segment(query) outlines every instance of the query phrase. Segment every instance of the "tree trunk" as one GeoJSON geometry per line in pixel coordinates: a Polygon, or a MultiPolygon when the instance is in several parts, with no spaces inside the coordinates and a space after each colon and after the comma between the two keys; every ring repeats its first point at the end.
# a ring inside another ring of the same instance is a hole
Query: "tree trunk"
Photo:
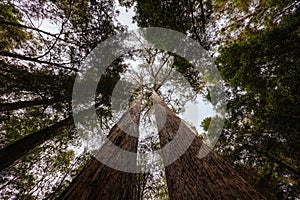
{"type": "MultiPolygon", "coordinates": [[[[95,200],[99,199],[108,200],[123,200],[127,199],[130,200],[135,199],[136,181],[136,174],[121,171],[111,168],[94,158],[89,163],[72,182],[64,192],[60,196],[58,199],[71,200],[95,200]]],[[[119,121],[111,130],[107,138],[115,145],[123,149],[124,150],[136,153],[137,152],[138,138],[138,126],[130,126],[134,123],[139,125],[141,99],[142,101],[142,94],[137,99],[133,101],[128,111],[123,115],[119,121]],[[131,135],[127,134],[129,130],[131,135]]],[[[106,160],[115,159],[122,159],[119,152],[117,152],[110,148],[110,144],[104,143],[96,157],[101,157],[106,160]]],[[[135,169],[136,165],[136,156],[135,159],[126,161],[125,166],[127,164],[131,166],[135,169]]]]}
{"type": "Polygon", "coordinates": [[[33,149],[37,146],[48,140],[57,134],[63,129],[73,124],[73,118],[69,117],[57,123],[42,130],[36,132],[27,136],[4,148],[0,150],[0,171],[8,167],[14,163],[17,160],[33,149]]]}
{"type": "Polygon", "coordinates": [[[9,103],[0,103],[0,111],[6,111],[15,110],[17,109],[30,107],[40,105],[49,105],[54,103],[58,100],[54,99],[45,99],[43,100],[39,100],[25,101],[9,103]]]}
{"type": "MultiPolygon", "coordinates": [[[[182,137],[180,141],[176,143],[174,150],[182,149],[182,142],[190,139],[194,137],[190,145],[181,157],[176,160],[165,168],[170,199],[175,200],[190,199],[188,200],[211,199],[265,199],[260,194],[255,191],[249,183],[248,183],[236,173],[233,167],[215,153],[211,151],[209,147],[205,144],[199,136],[195,136],[194,131],[170,110],[154,90],[152,94],[153,103],[159,105],[155,107],[155,115],[159,131],[159,135],[161,147],[165,146],[175,138],[177,132],[181,131],[182,137]]],[[[163,157],[164,163],[169,160],[174,152],[163,151],[163,157]]]]}

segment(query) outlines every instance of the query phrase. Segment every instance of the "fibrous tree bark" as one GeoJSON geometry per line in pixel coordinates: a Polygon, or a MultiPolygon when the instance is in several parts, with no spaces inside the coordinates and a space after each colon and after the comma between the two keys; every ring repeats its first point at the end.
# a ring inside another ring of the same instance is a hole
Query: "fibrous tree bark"
{"type": "MultiPolygon", "coordinates": [[[[154,110],[158,128],[161,148],[165,147],[171,141],[175,138],[176,134],[181,134],[181,141],[177,142],[173,151],[184,148],[181,145],[187,140],[194,138],[185,152],[180,157],[165,168],[167,183],[170,199],[175,200],[189,199],[193,200],[206,199],[265,199],[261,195],[254,190],[250,184],[237,174],[232,166],[211,150],[193,130],[170,110],[167,106],[154,90],[152,94],[153,103],[157,105],[154,110]]],[[[168,162],[175,152],[162,151],[164,163],[168,162]]]]}
{"type": "MultiPolygon", "coordinates": [[[[101,162],[96,158],[105,158],[105,160],[116,159],[125,159],[120,157],[121,153],[112,148],[111,144],[105,142],[97,154],[71,183],[60,196],[58,199],[71,200],[81,200],[109,199],[114,200],[135,199],[136,183],[136,174],[117,170],[112,168],[101,162]]],[[[129,110],[125,112],[119,121],[110,131],[108,138],[113,144],[124,150],[136,153],[137,152],[138,138],[138,127],[140,116],[140,110],[142,98],[141,93],[131,104],[129,110]]],[[[131,160],[125,161],[124,165],[128,165],[134,168],[136,167],[136,158],[131,160]]]]}

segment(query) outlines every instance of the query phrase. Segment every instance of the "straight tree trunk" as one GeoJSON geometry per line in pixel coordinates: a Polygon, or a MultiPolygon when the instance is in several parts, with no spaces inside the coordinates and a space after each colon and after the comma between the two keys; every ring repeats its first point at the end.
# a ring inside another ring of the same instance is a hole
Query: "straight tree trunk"
{"type": "MultiPolygon", "coordinates": [[[[36,132],[32,134],[28,135],[12,144],[0,150],[0,171],[1,171],[13,164],[17,160],[19,159],[31,150],[37,146],[41,144],[50,139],[59,133],[59,131],[73,124],[73,117],[69,117],[57,123],[42,130],[36,132]]],[[[57,97],[52,99],[46,100],[38,100],[18,102],[3,104],[0,103],[0,111],[5,111],[18,109],[38,105],[49,105],[57,102],[64,101],[69,98],[69,94],[64,97],[57,97]]],[[[69,81],[66,82],[66,85],[72,81],[73,81],[72,76],[69,81]]],[[[82,112],[89,112],[89,109],[82,112]]],[[[99,103],[95,105],[99,107],[99,103]]],[[[104,79],[104,83],[105,81],[108,79],[104,79]]]]}
{"type": "Polygon", "coordinates": [[[40,105],[49,105],[54,103],[58,100],[54,99],[45,99],[43,100],[39,100],[25,101],[9,103],[0,103],[0,111],[6,111],[15,110],[17,109],[30,107],[40,105]]]}
{"type": "MultiPolygon", "coordinates": [[[[73,117],[69,117],[65,119],[44,129],[28,135],[23,138],[4,148],[0,150],[0,171],[1,171],[13,164],[17,160],[33,149],[37,146],[54,137],[62,130],[73,125],[73,117]]],[[[0,104],[0,111],[14,110],[15,109],[32,106],[39,105],[43,105],[50,104],[58,102],[61,98],[55,98],[48,100],[41,100],[29,101],[19,102],[4,104],[0,104]]],[[[90,109],[82,111],[88,113],[90,109]]]]}
{"type": "MultiPolygon", "coordinates": [[[[136,174],[121,171],[112,168],[102,163],[94,157],[80,173],[71,183],[61,195],[58,199],[62,200],[96,200],[100,199],[107,200],[131,200],[135,199],[136,193],[136,174]]],[[[115,145],[123,149],[124,150],[136,153],[137,152],[138,138],[138,126],[132,126],[133,124],[138,125],[140,116],[140,110],[142,95],[139,95],[139,97],[131,103],[129,111],[125,112],[119,121],[111,130],[107,138],[115,145]],[[129,130],[131,135],[127,134],[129,130]]],[[[110,148],[110,144],[104,143],[96,157],[101,157],[107,160],[120,158],[120,154],[110,148]]],[[[131,165],[135,170],[136,164],[136,156],[135,159],[127,161],[131,163],[123,163],[126,165],[131,165]]]]}
{"type": "Polygon", "coordinates": [[[61,130],[66,128],[72,125],[73,123],[73,118],[69,117],[57,123],[46,128],[29,135],[4,148],[0,150],[0,171],[8,167],[14,163],[17,160],[33,149],[37,146],[48,140],[58,134],[61,130]]]}
{"type": "MultiPolygon", "coordinates": [[[[166,175],[169,194],[171,200],[178,200],[187,199],[191,200],[210,199],[265,199],[260,194],[255,191],[249,183],[248,183],[236,173],[232,165],[229,164],[215,153],[211,151],[209,147],[204,143],[200,137],[195,135],[194,131],[170,110],[154,90],[152,94],[153,103],[159,105],[155,107],[155,115],[159,132],[160,143],[162,148],[175,138],[176,134],[182,134],[181,139],[176,144],[174,150],[183,149],[182,144],[187,140],[194,138],[189,146],[182,156],[166,167],[166,175]]],[[[174,153],[174,152],[163,151],[163,158],[165,164],[174,153]]]]}

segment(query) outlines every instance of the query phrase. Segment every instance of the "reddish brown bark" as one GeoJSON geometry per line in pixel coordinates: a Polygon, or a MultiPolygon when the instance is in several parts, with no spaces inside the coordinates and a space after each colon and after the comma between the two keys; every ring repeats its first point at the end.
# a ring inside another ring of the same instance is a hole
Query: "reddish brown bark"
{"type": "MultiPolygon", "coordinates": [[[[108,199],[114,200],[135,199],[136,181],[136,174],[116,170],[107,166],[99,161],[94,157],[82,171],[72,182],[69,186],[61,195],[58,199],[71,200],[89,200],[108,199]]],[[[132,126],[133,122],[137,125],[139,124],[141,96],[132,103],[128,113],[127,111],[119,121],[111,130],[108,136],[108,138],[112,143],[126,151],[137,152],[138,136],[138,126],[132,126]],[[127,134],[129,130],[131,135],[127,134]]],[[[102,157],[104,156],[110,159],[122,159],[120,154],[111,148],[110,144],[105,143],[102,147],[97,156],[102,157]]],[[[123,164],[128,165],[132,167],[136,167],[136,156],[135,159],[130,159],[123,164]]]]}
{"type": "MultiPolygon", "coordinates": [[[[192,129],[184,123],[180,124],[182,120],[174,114],[161,99],[157,93],[153,91],[152,98],[154,103],[160,105],[155,108],[155,115],[159,132],[161,147],[163,147],[173,140],[178,132],[180,126],[181,142],[177,142],[173,151],[184,148],[181,145],[186,141],[194,137],[191,144],[181,157],[171,164],[166,167],[166,176],[170,199],[175,200],[190,199],[188,200],[211,199],[265,199],[261,195],[254,190],[251,185],[236,173],[232,166],[215,153],[211,151],[209,147],[204,143],[200,137],[196,136],[192,129]],[[200,156],[207,155],[203,158],[200,156]]],[[[174,152],[166,151],[163,151],[163,159],[165,163],[170,160],[170,156],[174,156],[174,152]]]]}

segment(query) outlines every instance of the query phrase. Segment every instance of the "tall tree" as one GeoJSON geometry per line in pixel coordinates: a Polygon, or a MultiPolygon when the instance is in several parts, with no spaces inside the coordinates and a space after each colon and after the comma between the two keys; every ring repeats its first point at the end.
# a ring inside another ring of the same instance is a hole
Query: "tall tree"
{"type": "MultiPolygon", "coordinates": [[[[61,181],[65,184],[70,175],[74,176],[83,161],[71,164],[76,159],[72,150],[64,148],[69,145],[78,145],[78,140],[76,136],[76,131],[72,130],[73,124],[71,116],[71,99],[75,73],[79,68],[81,60],[99,43],[123,28],[113,22],[114,12],[113,2],[104,0],[94,2],[86,1],[31,1],[13,1],[0,1],[0,63],[1,67],[0,76],[1,111],[0,116],[0,134],[2,158],[9,158],[2,163],[6,169],[1,172],[0,185],[2,198],[15,198],[24,199],[29,198],[44,198],[61,181]],[[57,173],[53,180],[53,173],[57,173]],[[49,30],[47,25],[52,25],[49,30]],[[65,165],[60,164],[66,161],[65,165]]],[[[104,75],[97,93],[104,98],[97,97],[97,112],[104,118],[109,118],[109,88],[114,86],[118,79],[119,70],[115,68],[104,75]]]]}
{"type": "MultiPolygon", "coordinates": [[[[184,149],[181,143],[195,137],[191,144],[183,155],[165,168],[170,199],[176,200],[189,198],[187,199],[265,199],[260,194],[255,191],[249,183],[248,183],[236,173],[233,166],[228,163],[211,150],[202,140],[199,136],[195,136],[195,132],[170,110],[156,92],[154,90],[152,94],[153,101],[156,105],[155,112],[156,119],[159,132],[160,143],[162,148],[175,138],[176,133],[182,135],[180,140],[173,146],[173,151],[184,149]]],[[[168,150],[163,152],[163,159],[166,164],[175,153],[168,150]]]]}
{"type": "MultiPolygon", "coordinates": [[[[132,166],[134,171],[136,164],[136,157],[134,160],[130,159],[125,161],[124,158],[120,158],[120,153],[113,150],[109,143],[104,143],[97,155],[89,163],[72,182],[68,188],[62,193],[58,199],[79,199],[83,200],[90,199],[110,199],[114,200],[135,199],[136,181],[136,177],[135,173],[131,173],[120,171],[112,168],[97,160],[97,156],[104,157],[109,160],[112,159],[120,159],[124,162],[123,165],[132,166]]],[[[135,100],[131,104],[128,111],[123,115],[119,121],[111,130],[107,138],[115,145],[126,151],[137,153],[137,148],[139,132],[138,128],[135,124],[139,124],[141,103],[143,95],[139,93],[135,100]]]]}
{"type": "MultiPolygon", "coordinates": [[[[0,111],[6,111],[40,105],[45,106],[56,103],[56,104],[63,103],[69,106],[71,97],[72,85],[75,79],[71,76],[65,76],[65,78],[58,75],[48,75],[36,73],[24,73],[24,79],[28,78],[32,85],[28,88],[24,85],[24,89],[32,90],[34,86],[38,91],[45,92],[45,95],[51,95],[53,99],[16,102],[3,104],[0,104],[0,111]],[[37,84],[42,83],[38,89],[37,84]],[[53,79],[58,82],[53,83],[53,79]],[[64,89],[60,90],[58,89],[63,87],[64,89]]],[[[17,160],[33,149],[37,146],[58,135],[62,129],[66,129],[73,126],[73,118],[70,113],[70,107],[67,111],[67,118],[48,126],[41,130],[31,133],[26,133],[26,136],[20,139],[0,150],[0,170],[10,166],[17,160]]],[[[107,118],[110,110],[98,108],[102,105],[110,105],[109,99],[115,85],[119,79],[119,72],[122,71],[124,66],[117,63],[116,61],[116,65],[112,64],[111,66],[114,70],[106,70],[105,76],[101,77],[97,93],[101,96],[96,103],[96,109],[101,119],[107,118]]],[[[81,111],[86,113],[89,111],[87,110],[81,111]]],[[[22,83],[18,88],[22,88],[22,83]]],[[[17,71],[15,74],[21,73],[17,71]]]]}
{"type": "Polygon", "coordinates": [[[25,137],[10,145],[0,150],[0,170],[2,170],[11,165],[17,160],[27,153],[35,147],[39,145],[53,137],[55,135],[60,133],[60,130],[65,129],[72,125],[73,123],[73,118],[70,117],[44,129],[29,135],[29,136],[25,137]]]}
{"type": "MultiPolygon", "coordinates": [[[[123,29],[114,22],[114,3],[108,0],[82,1],[65,0],[19,1],[0,1],[0,86],[0,112],[1,143],[0,158],[2,169],[14,163],[11,167],[3,170],[0,177],[1,197],[6,198],[28,199],[33,198],[46,198],[50,191],[55,196],[66,186],[67,182],[81,170],[83,162],[71,164],[75,153],[67,147],[74,145],[72,138],[76,133],[67,131],[73,126],[71,117],[71,92],[74,81],[75,73],[82,69],[80,63],[97,44],[110,36],[123,29]],[[42,27],[49,21],[55,25],[55,30],[46,30],[42,27]]],[[[220,66],[227,83],[233,87],[227,92],[231,93],[229,106],[232,116],[228,121],[224,136],[219,147],[220,152],[231,158],[230,162],[245,164],[240,172],[251,172],[251,176],[244,175],[262,193],[276,189],[276,198],[297,197],[297,187],[299,175],[297,150],[299,141],[297,121],[299,117],[297,85],[298,74],[298,14],[285,20],[282,26],[273,30],[287,13],[298,13],[297,7],[300,2],[290,0],[271,1],[267,0],[257,1],[243,0],[227,1],[219,0],[213,1],[209,0],[183,1],[127,0],[122,3],[136,2],[137,13],[135,19],[140,27],[157,26],[169,28],[188,34],[208,48],[210,43],[217,43],[221,39],[239,35],[239,41],[243,42],[223,51],[221,62],[225,66],[220,66]],[[228,22],[223,32],[209,27],[218,21],[217,17],[228,22]],[[210,36],[213,41],[207,39],[209,31],[222,36],[216,39],[210,36]],[[258,29],[272,30],[266,34],[258,29]],[[237,56],[237,52],[243,52],[243,56],[237,56]],[[242,37],[239,31],[245,31],[242,37]],[[252,37],[258,33],[261,37],[252,37]],[[249,169],[254,167],[254,172],[249,169]]],[[[248,192],[254,190],[233,171],[231,166],[213,153],[201,160],[195,157],[193,153],[205,146],[200,138],[196,138],[189,150],[177,161],[167,169],[167,181],[173,200],[184,194],[190,194],[192,198],[203,198],[250,197],[248,192]],[[241,196],[230,190],[236,186],[241,196]],[[201,175],[194,179],[190,172],[201,175]],[[203,183],[209,185],[203,189],[203,183]],[[184,180],[187,184],[179,185],[184,180]],[[236,180],[240,185],[234,186],[236,180]]],[[[111,169],[93,159],[62,195],[66,198],[77,195],[81,190],[83,198],[93,198],[92,194],[88,192],[89,188],[97,195],[106,191],[119,191],[116,198],[128,198],[134,196],[133,192],[134,176],[111,169]],[[100,184],[106,186],[100,191],[95,191],[100,184]],[[106,174],[116,175],[105,179],[106,174]],[[94,179],[86,175],[95,175],[91,173],[96,173],[94,179]]],[[[100,80],[97,90],[96,105],[97,114],[106,119],[111,118],[110,103],[113,89],[125,67],[119,63],[100,80]]],[[[195,91],[200,91],[202,82],[197,80],[198,74],[189,63],[175,56],[173,66],[187,78],[195,91]]],[[[173,139],[179,120],[173,113],[168,112],[169,122],[174,125],[160,131],[161,144],[165,145],[169,140],[173,139]]],[[[130,148],[130,143],[136,144],[135,139],[116,131],[114,126],[110,138],[115,144],[130,148]]],[[[194,136],[188,126],[184,126],[188,137],[194,136]]],[[[162,86],[155,83],[152,87],[157,90],[162,86]]],[[[112,195],[106,192],[104,198],[112,198],[112,195]]],[[[208,126],[210,121],[206,119],[204,125],[208,126]]],[[[254,191],[254,197],[261,198],[254,191]]]]}

